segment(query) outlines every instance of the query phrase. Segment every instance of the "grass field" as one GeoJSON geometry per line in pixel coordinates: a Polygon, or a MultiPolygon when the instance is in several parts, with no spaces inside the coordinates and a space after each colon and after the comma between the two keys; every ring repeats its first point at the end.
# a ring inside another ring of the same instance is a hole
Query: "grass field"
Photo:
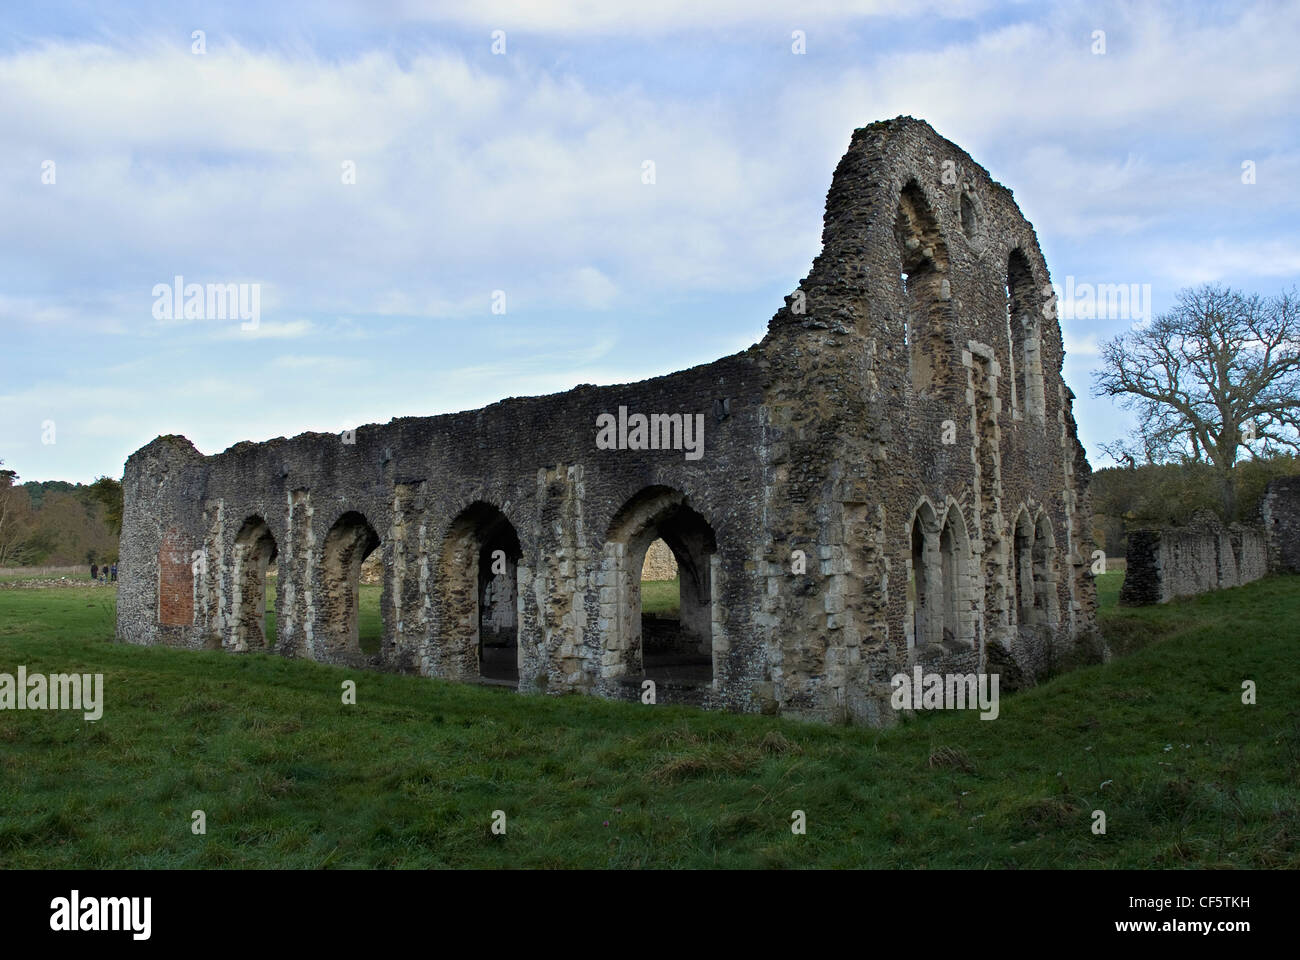
{"type": "Polygon", "coordinates": [[[641,586],[642,613],[663,616],[678,616],[680,607],[679,579],[675,578],[673,580],[657,581],[642,581],[641,586]]]}
{"type": "Polygon", "coordinates": [[[0,712],[0,867],[1059,867],[1299,867],[1300,676],[1295,649],[1300,577],[1278,578],[1160,608],[1117,611],[1118,573],[1101,582],[1106,634],[1126,655],[1003,698],[998,721],[981,721],[973,711],[924,714],[885,731],[569,697],[537,697],[422,678],[349,671],[262,654],[245,656],[114,645],[112,591],[106,588],[0,589],[0,671],[104,673],[104,718],[91,724],[74,712],[0,712]],[[1241,704],[1242,679],[1258,683],[1258,706],[1241,704]],[[340,685],[356,680],[357,705],[341,704],[340,685]],[[807,835],[789,830],[794,810],[807,814],[807,835]],[[505,836],[490,832],[495,809],[508,816],[505,836]],[[206,812],[207,835],[190,831],[195,809],[206,812]],[[1090,830],[1097,809],[1107,816],[1105,835],[1090,830]]]}

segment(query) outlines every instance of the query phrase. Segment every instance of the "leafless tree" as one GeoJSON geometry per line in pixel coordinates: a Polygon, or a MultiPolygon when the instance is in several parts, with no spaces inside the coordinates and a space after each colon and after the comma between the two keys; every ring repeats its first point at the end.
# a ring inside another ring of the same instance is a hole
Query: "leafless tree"
{"type": "Polygon", "coordinates": [[[1146,325],[1115,337],[1102,346],[1103,368],[1094,372],[1094,395],[1118,397],[1124,407],[1137,410],[1140,422],[1131,441],[1106,448],[1113,458],[1135,454],[1149,462],[1207,462],[1219,472],[1224,516],[1230,521],[1236,514],[1235,466],[1243,449],[1252,457],[1300,449],[1300,300],[1294,290],[1268,299],[1209,284],[1179,292],[1176,307],[1146,325]]]}

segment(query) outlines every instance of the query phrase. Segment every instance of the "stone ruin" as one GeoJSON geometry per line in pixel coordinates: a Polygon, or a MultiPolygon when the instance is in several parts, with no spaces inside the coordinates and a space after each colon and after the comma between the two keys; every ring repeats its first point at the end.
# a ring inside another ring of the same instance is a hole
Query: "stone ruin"
{"type": "Polygon", "coordinates": [[[1253,582],[1272,572],[1300,573],[1300,477],[1282,477],[1271,480],[1261,500],[1256,521],[1226,525],[1207,511],[1198,512],[1188,524],[1134,529],[1127,537],[1127,564],[1118,602],[1128,607],[1155,604],[1253,582]]]}
{"type": "Polygon", "coordinates": [[[277,563],[275,654],[471,682],[507,683],[525,692],[582,693],[639,701],[646,678],[656,682],[656,701],[847,722],[888,723],[892,676],[921,664],[927,672],[1011,671],[1031,682],[1092,636],[1096,624],[1087,461],[1077,435],[1047,268],[1034,233],[1006,188],[923,121],[902,117],[856,130],[827,193],[822,252],[758,343],[737,355],[651,380],[499,402],[483,409],[362,427],[350,435],[309,433],[202,455],[181,436],[160,437],[131,456],[126,465],[118,637],[125,642],[244,652],[267,649],[267,568],[277,563]],[[679,571],[680,613],[669,638],[650,643],[641,612],[642,567],[648,545],[667,543],[679,571]],[[359,566],[376,550],[382,555],[382,639],[363,650],[358,629],[359,566]]]}
{"type": "Polygon", "coordinates": [[[1125,576],[1118,601],[1126,607],[1168,602],[1174,599],[1245,584],[1261,578],[1268,573],[1268,546],[1263,529],[1253,525],[1237,524],[1226,525],[1210,513],[1200,512],[1186,525],[1134,530],[1127,539],[1125,576]]]}
{"type": "Polygon", "coordinates": [[[1260,504],[1260,519],[1269,547],[1269,567],[1272,571],[1287,573],[1300,573],[1300,476],[1274,478],[1269,484],[1260,504]]]}
{"type": "Polygon", "coordinates": [[[642,573],[641,580],[646,581],[656,581],[671,580],[678,577],[678,568],[671,550],[663,540],[656,540],[647,547],[646,556],[642,566],[642,573]]]}

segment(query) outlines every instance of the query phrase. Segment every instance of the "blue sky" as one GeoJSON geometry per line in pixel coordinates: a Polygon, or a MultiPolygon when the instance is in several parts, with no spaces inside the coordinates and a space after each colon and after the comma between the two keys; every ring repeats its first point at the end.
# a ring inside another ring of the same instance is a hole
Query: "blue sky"
{"type": "MultiPolygon", "coordinates": [[[[1154,311],[1168,308],[1179,288],[1212,280],[1271,295],[1300,278],[1300,4],[836,2],[509,3],[475,2],[345,4],[52,3],[0,12],[0,458],[26,480],[119,476],[126,456],[160,433],[184,433],[206,454],[240,442],[471,408],[499,399],[644,378],[714,359],[752,344],[818,253],[825,190],[855,126],[905,113],[926,119],[1010,187],[1037,232],[1056,282],[1150,284],[1154,311]],[[155,318],[153,286],[179,275],[189,282],[259,284],[260,327],[244,332],[238,320],[155,318]],[[804,30],[807,54],[792,54],[791,31],[804,30]],[[505,31],[506,53],[492,54],[492,31],[505,31]],[[491,312],[494,290],[505,291],[505,315],[491,312]],[[655,184],[642,184],[643,161],[655,162],[655,184]],[[192,31],[204,31],[205,53],[194,53],[192,31]],[[1244,162],[1254,163],[1255,183],[1241,182],[1244,162]],[[343,184],[343,163],[355,164],[355,183],[343,184]]],[[[1132,323],[1132,318],[1066,320],[1066,377],[1093,466],[1106,465],[1097,445],[1125,433],[1131,416],[1090,393],[1098,343],[1132,323]]]]}

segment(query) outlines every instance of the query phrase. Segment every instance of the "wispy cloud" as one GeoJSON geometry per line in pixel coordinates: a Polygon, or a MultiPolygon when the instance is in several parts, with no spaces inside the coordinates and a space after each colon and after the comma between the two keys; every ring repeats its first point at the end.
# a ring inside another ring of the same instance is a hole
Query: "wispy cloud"
{"type": "MultiPolygon", "coordinates": [[[[651,376],[749,346],[817,253],[828,180],[855,126],[903,113],[925,118],[1009,186],[1038,230],[1054,275],[1152,284],[1157,311],[1178,287],[1210,279],[1269,289],[1300,275],[1300,71],[1293,66],[1300,7],[1260,1],[1226,7],[1067,2],[1060,5],[817,0],[794,11],[774,0],[668,0],[654,5],[457,0],[335,8],[230,6],[228,30],[209,24],[207,53],[191,53],[188,25],[160,13],[143,34],[134,17],[105,10],[73,30],[16,9],[0,53],[0,174],[8,185],[0,228],[0,320],[7,337],[0,359],[0,453],[31,475],[84,477],[112,470],[154,432],[185,432],[210,451],[274,430],[331,429],[352,413],[375,418],[473,406],[506,396],[651,376]],[[260,326],[245,332],[238,321],[154,321],[148,291],[177,274],[196,281],[262,283],[260,326]],[[52,415],[65,424],[56,447],[40,446],[38,424],[52,415]],[[507,31],[508,54],[490,54],[493,29],[507,31]],[[807,55],[791,52],[792,30],[808,32],[807,55]],[[1106,53],[1091,52],[1096,29],[1106,31],[1106,53]],[[1255,183],[1242,183],[1242,161],[1256,164],[1255,183]]],[[[1110,327],[1067,329],[1068,366],[1086,444],[1109,438],[1125,421],[1079,382],[1110,327]]]]}
{"type": "Polygon", "coordinates": [[[267,339],[282,340],[299,339],[311,335],[315,329],[309,320],[273,321],[262,320],[253,325],[252,321],[221,321],[215,328],[214,336],[220,339],[233,340],[262,340],[267,339]]]}

